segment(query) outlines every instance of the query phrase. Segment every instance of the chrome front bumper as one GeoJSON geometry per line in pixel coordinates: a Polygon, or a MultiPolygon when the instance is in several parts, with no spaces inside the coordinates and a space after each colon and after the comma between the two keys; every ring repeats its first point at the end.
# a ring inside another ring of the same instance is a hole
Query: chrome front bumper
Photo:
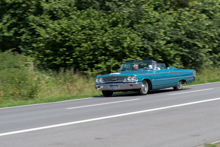
{"type": "Polygon", "coordinates": [[[100,84],[96,84],[94,85],[97,90],[108,91],[121,91],[125,90],[125,91],[129,90],[133,90],[140,89],[142,85],[142,82],[138,82],[136,83],[116,83],[100,84]]]}

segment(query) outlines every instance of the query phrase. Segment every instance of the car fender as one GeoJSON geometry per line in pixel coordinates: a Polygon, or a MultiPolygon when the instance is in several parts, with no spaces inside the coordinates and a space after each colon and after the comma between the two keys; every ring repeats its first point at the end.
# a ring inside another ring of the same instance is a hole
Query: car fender
{"type": "Polygon", "coordinates": [[[180,78],[179,77],[178,82],[180,81],[184,81],[184,83],[187,83],[187,80],[184,78],[180,78]]]}
{"type": "Polygon", "coordinates": [[[150,82],[149,85],[150,83],[149,87],[150,85],[150,89],[153,89],[152,80],[150,77],[138,77],[140,78],[136,77],[138,78],[138,82],[143,82],[141,81],[146,80],[150,82]]]}

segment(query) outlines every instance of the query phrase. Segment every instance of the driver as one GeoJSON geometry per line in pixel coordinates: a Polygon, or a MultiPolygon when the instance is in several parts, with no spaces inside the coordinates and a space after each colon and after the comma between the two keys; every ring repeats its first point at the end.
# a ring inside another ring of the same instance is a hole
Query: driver
{"type": "Polygon", "coordinates": [[[138,64],[134,64],[133,67],[134,70],[138,70],[139,67],[138,64]]]}

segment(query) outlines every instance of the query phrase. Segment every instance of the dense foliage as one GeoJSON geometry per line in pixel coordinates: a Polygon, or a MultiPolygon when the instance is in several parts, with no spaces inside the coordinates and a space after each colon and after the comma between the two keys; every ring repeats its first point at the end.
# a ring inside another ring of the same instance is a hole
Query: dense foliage
{"type": "Polygon", "coordinates": [[[175,66],[181,68],[198,68],[207,65],[220,65],[220,18],[220,0],[120,0],[31,0],[0,0],[0,50],[4,51],[9,50],[13,50],[23,54],[32,56],[36,65],[41,68],[58,70],[62,68],[72,67],[76,70],[84,71],[88,73],[109,73],[112,60],[114,70],[117,70],[125,60],[134,59],[152,58],[160,62],[164,62],[170,66],[175,66]]]}

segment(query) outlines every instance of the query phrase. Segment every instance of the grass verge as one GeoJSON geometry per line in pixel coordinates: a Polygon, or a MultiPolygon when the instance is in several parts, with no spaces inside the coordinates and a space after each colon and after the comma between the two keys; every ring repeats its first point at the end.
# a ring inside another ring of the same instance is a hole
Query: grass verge
{"type": "Polygon", "coordinates": [[[220,68],[215,67],[217,68],[202,69],[199,71],[198,71],[196,75],[197,75],[197,77],[196,81],[195,81],[191,83],[185,85],[193,85],[207,83],[215,82],[219,82],[220,80],[220,68]]]}
{"type": "Polygon", "coordinates": [[[10,101],[5,103],[1,103],[0,106],[0,108],[9,107],[17,106],[28,105],[35,104],[46,103],[62,101],[69,100],[79,99],[84,98],[93,97],[97,97],[103,95],[99,92],[91,94],[74,95],[67,95],[58,97],[54,97],[40,98],[28,100],[24,100],[10,101]]]}
{"type": "Polygon", "coordinates": [[[220,147],[220,144],[205,144],[204,147],[220,147]]]}
{"type": "Polygon", "coordinates": [[[220,147],[220,142],[216,143],[210,143],[204,142],[203,145],[197,146],[200,147],[220,147]]]}

